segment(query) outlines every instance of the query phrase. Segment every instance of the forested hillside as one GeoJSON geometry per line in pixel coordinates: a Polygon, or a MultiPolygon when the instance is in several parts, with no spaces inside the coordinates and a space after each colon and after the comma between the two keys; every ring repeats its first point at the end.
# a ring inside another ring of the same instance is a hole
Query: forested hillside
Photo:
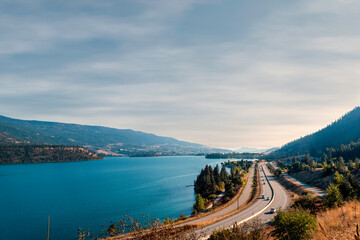
{"type": "Polygon", "coordinates": [[[28,163],[53,162],[79,161],[94,160],[103,159],[103,157],[90,151],[86,149],[81,147],[71,146],[47,145],[18,144],[0,144],[0,164],[28,163]]]}
{"type": "Polygon", "coordinates": [[[21,120],[0,116],[0,142],[7,143],[16,142],[42,144],[65,145],[83,146],[91,150],[110,155],[130,155],[139,153],[143,154],[149,152],[154,153],[160,153],[164,155],[192,154],[205,153],[217,150],[211,149],[202,145],[177,140],[173,138],[156,136],[156,135],[128,129],[119,129],[97,126],[90,126],[74,124],[58,123],[54,122],[32,121],[21,120]]]}
{"type": "Polygon", "coordinates": [[[336,121],[329,125],[323,129],[294,141],[287,144],[278,150],[273,152],[274,153],[269,154],[268,158],[277,158],[303,154],[308,153],[312,156],[320,156],[326,149],[331,147],[336,148],[343,144],[348,144],[352,141],[357,142],[360,137],[360,107],[357,107],[352,110],[336,121]]]}

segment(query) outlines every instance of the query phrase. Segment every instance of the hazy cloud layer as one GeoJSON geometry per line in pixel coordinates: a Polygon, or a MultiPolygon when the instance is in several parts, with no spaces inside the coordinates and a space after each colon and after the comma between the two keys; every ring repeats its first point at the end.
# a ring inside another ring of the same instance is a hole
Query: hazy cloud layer
{"type": "Polygon", "coordinates": [[[90,1],[29,1],[13,0],[0,2],[0,114],[20,118],[71,122],[140,130],[217,147],[236,148],[240,146],[263,147],[278,146],[323,127],[357,105],[360,99],[360,34],[358,9],[360,2],[349,0],[322,0],[292,1],[285,4],[281,1],[238,1],[222,0],[90,1]]]}

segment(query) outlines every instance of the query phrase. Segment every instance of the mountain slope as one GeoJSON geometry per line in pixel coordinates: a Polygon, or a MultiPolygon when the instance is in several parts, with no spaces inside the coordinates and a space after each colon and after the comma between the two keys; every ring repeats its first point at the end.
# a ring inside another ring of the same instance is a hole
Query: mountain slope
{"type": "Polygon", "coordinates": [[[156,136],[156,135],[128,129],[117,129],[105,127],[51,122],[37,121],[30,121],[14,119],[3,116],[0,116],[0,142],[17,142],[15,141],[43,144],[70,145],[79,145],[87,147],[88,149],[95,150],[101,153],[118,155],[116,154],[129,154],[147,152],[165,152],[172,155],[175,154],[200,153],[212,151],[213,150],[202,145],[177,140],[173,138],[156,136]]]}
{"type": "Polygon", "coordinates": [[[289,143],[285,145],[278,150],[268,155],[274,157],[284,157],[294,155],[298,155],[302,154],[309,153],[313,156],[320,156],[323,151],[327,148],[332,147],[338,147],[342,144],[347,144],[352,141],[356,142],[360,137],[360,107],[356,107],[351,111],[347,113],[342,117],[336,121],[324,128],[316,132],[289,143]]]}

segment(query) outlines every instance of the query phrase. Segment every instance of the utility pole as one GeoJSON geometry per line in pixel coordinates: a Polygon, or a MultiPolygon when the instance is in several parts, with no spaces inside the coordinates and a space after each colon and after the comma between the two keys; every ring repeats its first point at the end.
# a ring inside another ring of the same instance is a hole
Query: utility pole
{"type": "Polygon", "coordinates": [[[49,235],[50,221],[50,216],[48,216],[48,221],[47,234],[47,240],[49,240],[49,235]]]}

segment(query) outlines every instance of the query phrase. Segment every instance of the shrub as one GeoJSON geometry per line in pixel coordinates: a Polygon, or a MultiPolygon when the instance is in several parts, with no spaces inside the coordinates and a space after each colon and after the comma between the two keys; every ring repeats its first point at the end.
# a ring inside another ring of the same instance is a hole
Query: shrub
{"type": "Polygon", "coordinates": [[[299,198],[295,200],[294,204],[291,206],[295,209],[309,210],[312,213],[310,214],[315,214],[322,210],[324,208],[323,203],[323,199],[322,201],[321,197],[314,197],[311,195],[309,196],[304,196],[299,198]]]}
{"type": "Polygon", "coordinates": [[[194,213],[197,214],[195,213],[200,212],[205,209],[205,202],[203,198],[202,198],[200,194],[197,194],[196,199],[196,201],[194,205],[194,213]]]}
{"type": "Polygon", "coordinates": [[[177,221],[186,220],[187,218],[184,213],[182,213],[177,220],[177,221]]]}
{"type": "Polygon", "coordinates": [[[295,240],[310,239],[316,230],[317,224],[316,218],[311,215],[308,211],[301,210],[295,211],[282,211],[280,210],[273,220],[273,224],[275,229],[271,232],[272,236],[273,236],[281,240],[289,240],[287,239],[295,240]]]}
{"type": "Polygon", "coordinates": [[[333,207],[336,202],[338,205],[342,203],[342,196],[339,189],[337,185],[333,184],[330,184],[328,188],[326,190],[325,200],[325,204],[329,207],[333,207]]]}

